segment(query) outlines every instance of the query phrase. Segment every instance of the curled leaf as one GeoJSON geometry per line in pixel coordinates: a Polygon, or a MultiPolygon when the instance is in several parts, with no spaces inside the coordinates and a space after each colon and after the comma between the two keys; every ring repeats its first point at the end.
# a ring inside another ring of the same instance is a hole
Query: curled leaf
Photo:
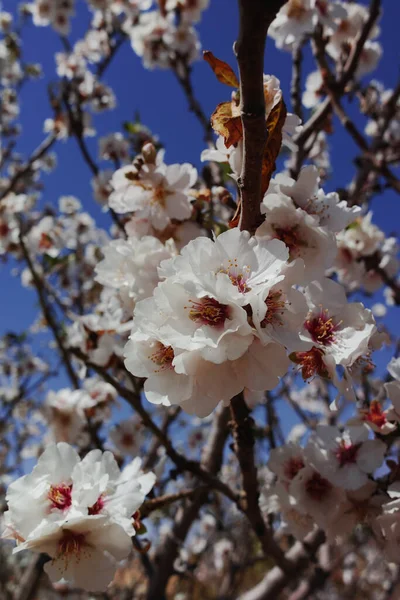
{"type": "Polygon", "coordinates": [[[239,142],[243,135],[242,124],[239,107],[234,100],[218,104],[211,117],[211,123],[215,132],[224,137],[225,145],[227,148],[239,142]]]}
{"type": "Polygon", "coordinates": [[[211,67],[215,74],[218,80],[222,83],[235,88],[239,88],[239,83],[235,73],[231,67],[225,62],[215,57],[211,51],[204,51],[203,56],[206,61],[211,67]]]}

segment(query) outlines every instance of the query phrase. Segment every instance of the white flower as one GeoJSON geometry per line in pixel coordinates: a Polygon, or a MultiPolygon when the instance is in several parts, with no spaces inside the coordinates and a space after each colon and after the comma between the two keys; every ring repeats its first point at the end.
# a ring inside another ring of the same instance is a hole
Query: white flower
{"type": "Polygon", "coordinates": [[[375,494],[377,487],[376,483],[369,480],[366,484],[357,490],[347,491],[344,501],[339,506],[339,510],[335,513],[335,518],[325,530],[328,537],[335,538],[342,537],[346,539],[356,526],[360,525],[360,523],[374,524],[377,516],[381,514],[382,505],[387,497],[383,494],[375,494]]]}
{"type": "Polygon", "coordinates": [[[225,145],[223,136],[218,136],[218,137],[215,143],[215,148],[208,148],[202,151],[201,156],[201,162],[212,161],[229,165],[232,171],[232,178],[237,179],[240,174],[242,166],[243,144],[241,139],[236,146],[231,145],[228,149],[225,145]]]}
{"type": "Polygon", "coordinates": [[[316,12],[315,7],[315,0],[289,0],[280,10],[271,25],[268,34],[275,40],[277,48],[289,48],[307,34],[311,33],[314,29],[316,12]]]}
{"type": "Polygon", "coordinates": [[[317,524],[324,529],[332,522],[334,522],[340,504],[344,498],[344,494],[342,490],[331,483],[324,471],[320,472],[308,464],[304,468],[299,471],[290,483],[289,488],[289,494],[296,500],[296,507],[299,512],[310,515],[317,524]]]}
{"type": "Polygon", "coordinates": [[[180,18],[184,19],[185,22],[198,22],[201,18],[202,11],[206,10],[209,4],[209,0],[166,0],[166,11],[174,11],[179,9],[180,18]]]}
{"type": "Polygon", "coordinates": [[[135,530],[133,526],[132,517],[142,504],[148,491],[153,487],[156,476],[152,473],[143,474],[140,469],[141,460],[137,458],[132,462],[133,466],[128,465],[125,470],[121,473],[117,463],[111,452],[98,450],[91,450],[75,467],[71,475],[72,483],[71,493],[72,509],[78,512],[89,515],[107,515],[109,520],[120,525],[129,536],[135,536],[135,530]],[[143,490],[140,477],[144,477],[143,482],[143,490]]]}
{"type": "Polygon", "coordinates": [[[268,193],[263,197],[262,212],[266,215],[264,223],[259,227],[256,233],[257,238],[279,239],[285,243],[289,250],[290,259],[302,258],[305,265],[305,281],[317,278],[324,274],[326,269],[332,266],[337,250],[334,234],[323,227],[318,226],[318,220],[301,208],[297,208],[290,198],[280,193],[268,193]]]}
{"type": "Polygon", "coordinates": [[[171,223],[171,219],[184,220],[190,218],[192,210],[188,192],[197,180],[197,170],[187,163],[181,165],[177,164],[168,166],[162,163],[152,167],[143,166],[140,176],[136,176],[134,170],[131,166],[124,167],[115,172],[111,182],[114,190],[109,199],[109,206],[118,213],[135,212],[136,217],[149,219],[152,225],[157,229],[163,229],[171,223]]]}
{"type": "Polygon", "coordinates": [[[129,144],[120,132],[115,132],[99,139],[99,157],[103,160],[121,161],[123,163],[129,162],[129,144]]]}
{"type": "Polygon", "coordinates": [[[299,471],[305,467],[305,461],[302,448],[298,444],[290,443],[279,447],[271,449],[268,464],[269,469],[277,475],[279,481],[287,485],[292,481],[299,471]]]}
{"type": "Polygon", "coordinates": [[[321,72],[318,68],[318,70],[312,72],[307,76],[306,83],[306,88],[302,96],[302,101],[303,105],[307,108],[314,108],[321,100],[323,96],[325,96],[321,72]]]}
{"type": "Polygon", "coordinates": [[[72,390],[68,388],[64,388],[56,392],[51,391],[47,394],[45,404],[45,413],[47,416],[51,432],[56,442],[62,442],[75,443],[79,435],[82,431],[86,423],[84,411],[86,408],[90,408],[96,405],[96,401],[92,400],[89,395],[80,390],[72,390]]]}
{"type": "Polygon", "coordinates": [[[158,10],[145,13],[141,13],[139,22],[129,29],[128,33],[130,34],[132,47],[136,54],[142,57],[143,61],[145,67],[151,69],[155,67],[164,68],[169,68],[177,53],[182,54],[186,54],[189,63],[196,59],[200,45],[195,30],[183,20],[177,28],[173,22],[173,15],[169,18],[164,18],[158,10]]]}
{"type": "Polygon", "coordinates": [[[95,280],[102,284],[127,293],[129,297],[136,302],[151,295],[159,280],[157,268],[161,262],[171,256],[171,251],[155,237],[146,236],[139,239],[133,238],[113,240],[103,249],[104,259],[95,266],[96,275],[95,280]]]}
{"type": "Polygon", "coordinates": [[[368,475],[373,473],[382,463],[386,450],[386,446],[382,441],[368,439],[370,430],[366,425],[356,426],[350,426],[341,432],[336,426],[318,425],[315,433],[310,439],[305,451],[306,458],[322,475],[332,483],[347,490],[355,490],[360,488],[368,482],[368,475]]]}
{"type": "Polygon", "coordinates": [[[301,328],[307,313],[307,304],[303,294],[293,286],[296,284],[300,285],[304,278],[304,262],[298,259],[282,270],[283,280],[271,286],[265,285],[263,289],[251,303],[252,311],[252,320],[260,340],[264,343],[274,341],[284,346],[291,351],[310,349],[310,344],[301,339],[301,328]]]}
{"type": "Polygon", "coordinates": [[[72,485],[71,475],[74,468],[79,461],[79,455],[72,447],[65,443],[60,443],[48,447],[41,455],[31,474],[25,475],[10,484],[7,491],[6,500],[8,504],[8,517],[17,538],[24,540],[28,537],[30,533],[38,527],[43,520],[61,520],[72,505],[71,493],[72,485]]]}
{"type": "MultiPolygon", "coordinates": [[[[368,17],[368,10],[366,6],[356,3],[347,3],[341,2],[337,3],[345,14],[338,15],[338,21],[335,26],[331,31],[332,34],[326,47],[326,51],[336,60],[339,59],[343,49],[346,45],[353,44],[358,34],[363,27],[368,17]]],[[[379,29],[376,24],[369,33],[370,40],[379,34],[379,29]]]]}
{"type": "Polygon", "coordinates": [[[263,489],[260,499],[260,506],[264,514],[275,513],[279,512],[282,522],[282,532],[288,532],[295,536],[298,540],[302,540],[311,532],[316,528],[315,521],[310,515],[300,511],[297,499],[289,493],[287,487],[278,481],[275,485],[270,488],[263,489]]]}
{"type": "Polygon", "coordinates": [[[142,439],[143,428],[140,422],[135,419],[131,419],[120,422],[110,429],[109,436],[111,440],[124,457],[126,454],[131,455],[135,455],[139,450],[142,439]]]}
{"type": "Polygon", "coordinates": [[[27,539],[14,550],[16,552],[27,549],[48,554],[52,560],[43,567],[53,582],[63,579],[75,587],[90,591],[104,591],[113,578],[117,567],[117,561],[127,558],[132,548],[131,539],[119,525],[109,521],[106,516],[99,515],[95,516],[75,516],[61,523],[53,523],[43,522],[27,539]]]}
{"type": "Polygon", "coordinates": [[[400,500],[397,499],[384,505],[382,514],[376,519],[380,535],[384,544],[384,552],[388,560],[395,563],[399,563],[400,537],[400,500]]]}
{"type": "Polygon", "coordinates": [[[214,241],[204,237],[199,237],[192,241],[183,248],[180,255],[162,263],[159,269],[160,277],[172,278],[179,283],[198,281],[200,285],[203,279],[211,284],[227,289],[230,296],[240,306],[251,304],[253,297],[280,282],[284,279],[283,271],[288,259],[288,250],[284,244],[278,240],[258,240],[251,238],[248,232],[241,231],[237,228],[233,228],[219,235],[214,241]]]}
{"type": "MultiPolygon", "coordinates": [[[[252,329],[248,323],[246,311],[231,298],[231,285],[224,280],[197,282],[197,281],[180,283],[168,279],[155,288],[153,300],[154,304],[150,305],[150,301],[143,301],[138,305],[142,310],[134,314],[137,320],[139,313],[144,320],[143,304],[164,316],[159,328],[160,334],[165,342],[171,346],[190,351],[198,350],[205,360],[217,363],[238,358],[247,350],[253,339],[252,329]]],[[[152,315],[148,314],[148,318],[152,321],[152,315]]]]}
{"type": "Polygon", "coordinates": [[[121,473],[112,453],[93,450],[81,461],[76,451],[68,444],[60,443],[48,447],[40,457],[31,474],[23,476],[10,485],[6,497],[8,508],[6,519],[6,537],[17,539],[18,545],[13,552],[29,549],[48,554],[52,560],[44,567],[53,582],[63,579],[71,584],[90,591],[104,590],[113,578],[118,561],[127,557],[131,549],[131,538],[135,533],[135,514],[156,480],[153,473],[144,474],[141,468],[141,460],[137,457],[121,473]]]}
{"type": "Polygon", "coordinates": [[[361,78],[368,74],[376,68],[383,53],[382,47],[380,43],[375,41],[367,41],[364,45],[363,49],[361,53],[355,74],[356,78],[361,78]]]}
{"type": "Polygon", "coordinates": [[[311,283],[306,289],[305,294],[310,311],[304,325],[306,332],[303,338],[312,341],[314,346],[326,355],[331,355],[337,365],[349,367],[359,358],[369,352],[369,341],[376,329],[375,321],[370,310],[366,309],[361,303],[348,303],[344,289],[340,284],[328,279],[322,279],[321,281],[311,283]]]}
{"type": "Polygon", "coordinates": [[[333,232],[339,232],[353,222],[357,216],[362,212],[359,206],[349,207],[345,200],[340,201],[338,194],[334,192],[326,194],[319,187],[320,180],[317,168],[311,165],[302,168],[298,177],[297,181],[283,174],[278,174],[271,183],[270,187],[271,191],[279,191],[292,199],[296,206],[301,208],[309,214],[317,219],[320,226],[324,227],[333,232]]]}
{"type": "Polygon", "coordinates": [[[177,352],[160,337],[160,329],[156,321],[148,331],[141,315],[141,305],[154,315],[153,307],[148,304],[139,303],[138,323],[142,329],[134,328],[130,339],[125,348],[125,365],[130,372],[139,377],[147,377],[144,386],[145,397],[152,403],[168,405],[179,403],[186,412],[202,417],[209,415],[221,401],[227,405],[233,397],[245,388],[260,391],[274,388],[287,370],[289,364],[283,347],[276,344],[261,345],[258,339],[252,343],[247,352],[237,360],[216,364],[203,359],[199,351],[184,352],[177,348],[177,352]]]}

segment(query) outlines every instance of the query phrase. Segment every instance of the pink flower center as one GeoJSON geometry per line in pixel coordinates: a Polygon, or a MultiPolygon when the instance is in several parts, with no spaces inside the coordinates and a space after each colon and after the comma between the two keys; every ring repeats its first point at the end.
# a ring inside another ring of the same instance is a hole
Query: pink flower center
{"type": "Polygon", "coordinates": [[[238,288],[241,293],[247,293],[252,289],[247,285],[247,281],[250,273],[250,268],[247,266],[239,267],[238,261],[236,258],[228,261],[228,269],[222,269],[218,272],[226,273],[229,277],[232,284],[238,288]]]}
{"type": "Polygon", "coordinates": [[[353,464],[356,462],[357,456],[358,451],[362,444],[349,444],[342,440],[334,452],[335,456],[339,463],[339,466],[342,467],[348,464],[353,464]]]}
{"type": "Polygon", "coordinates": [[[300,470],[304,468],[304,463],[301,457],[292,457],[285,463],[284,468],[284,475],[290,480],[292,480],[297,474],[300,470]]]}
{"type": "Polygon", "coordinates": [[[80,553],[85,546],[85,534],[80,534],[73,532],[69,530],[63,530],[62,538],[58,541],[58,547],[57,558],[63,557],[65,562],[65,569],[67,568],[69,559],[73,554],[78,561],[80,553]]]}
{"type": "Polygon", "coordinates": [[[51,502],[52,508],[56,508],[62,510],[66,510],[71,506],[72,502],[71,491],[72,493],[72,485],[62,484],[54,486],[52,485],[48,493],[48,498],[51,502]]]}
{"type": "Polygon", "coordinates": [[[305,485],[307,495],[311,497],[311,499],[315,501],[322,502],[329,494],[332,488],[332,484],[324,478],[319,474],[319,473],[315,472],[308,480],[305,485]]]}
{"type": "Polygon", "coordinates": [[[300,237],[299,233],[299,229],[297,225],[296,226],[283,228],[284,227],[273,227],[277,238],[284,242],[287,247],[288,247],[291,258],[295,258],[298,254],[299,247],[307,247],[308,244],[300,237]]]}
{"type": "Polygon", "coordinates": [[[329,373],[323,360],[323,351],[313,346],[311,350],[303,352],[295,352],[290,355],[290,359],[301,367],[302,376],[305,381],[318,375],[324,378],[329,378],[329,373]]]}
{"type": "Polygon", "coordinates": [[[335,324],[332,317],[329,317],[327,310],[321,310],[320,314],[309,319],[304,324],[305,328],[310,334],[313,341],[324,346],[328,346],[335,342],[335,333],[341,323],[335,324]]]}
{"type": "Polygon", "coordinates": [[[217,328],[222,328],[229,315],[230,310],[228,305],[222,304],[213,298],[209,297],[205,297],[197,301],[193,301],[189,311],[189,318],[196,323],[203,325],[206,325],[217,328]]]}
{"type": "Polygon", "coordinates": [[[93,506],[89,507],[88,512],[89,515],[96,515],[100,513],[104,507],[104,500],[103,495],[100,495],[96,502],[93,506]]]}
{"type": "Polygon", "coordinates": [[[129,448],[134,444],[134,438],[133,434],[129,433],[124,433],[121,438],[121,444],[126,447],[129,448]]]}
{"type": "Polygon", "coordinates": [[[159,342],[158,342],[156,351],[148,357],[149,359],[159,367],[155,372],[166,371],[164,370],[172,369],[172,363],[174,359],[174,352],[172,346],[165,346],[159,342]]]}
{"type": "Polygon", "coordinates": [[[280,316],[284,314],[285,302],[282,298],[282,290],[276,291],[271,291],[265,301],[267,308],[266,314],[264,318],[260,324],[263,328],[271,324],[281,324],[280,316]]]}

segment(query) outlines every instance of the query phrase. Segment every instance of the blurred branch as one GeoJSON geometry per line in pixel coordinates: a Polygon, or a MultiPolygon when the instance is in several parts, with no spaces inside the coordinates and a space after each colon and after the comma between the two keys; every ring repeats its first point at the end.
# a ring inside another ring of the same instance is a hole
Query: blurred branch
{"type": "Polygon", "coordinates": [[[17,171],[11,179],[9,183],[4,190],[0,193],[0,200],[6,197],[10,192],[14,191],[15,186],[19,181],[22,178],[31,170],[33,163],[43,157],[52,146],[56,142],[57,138],[55,134],[51,133],[38,147],[32,154],[28,161],[20,168],[17,171]]]}
{"type": "Polygon", "coordinates": [[[213,134],[210,119],[207,117],[195,95],[191,77],[191,67],[182,61],[177,64],[173,65],[173,71],[180,85],[184,92],[187,99],[190,111],[194,113],[202,127],[204,132],[204,141],[213,144],[213,134]]]}
{"type": "Polygon", "coordinates": [[[22,252],[27,264],[33,280],[38,296],[43,315],[54,336],[58,349],[71,382],[75,389],[80,389],[79,380],[72,366],[71,360],[68,352],[64,345],[62,337],[56,319],[50,306],[47,301],[45,289],[40,277],[36,271],[29,253],[26,246],[22,230],[24,225],[20,221],[20,226],[19,241],[21,246],[22,252]]]}
{"type": "Polygon", "coordinates": [[[265,523],[259,505],[259,490],[257,469],[254,460],[254,444],[255,446],[253,427],[253,421],[250,415],[250,411],[247,406],[242,393],[232,399],[230,404],[232,420],[231,424],[234,443],[234,449],[237,456],[241,471],[244,491],[244,497],[241,503],[243,511],[246,515],[251,524],[254,531],[259,539],[266,556],[271,556],[285,571],[290,569],[290,565],[286,560],[283,552],[273,538],[273,534],[265,523]]]}
{"type": "MultiPolygon", "coordinates": [[[[207,490],[195,489],[195,495],[192,502],[178,510],[172,531],[167,537],[163,545],[159,547],[154,560],[157,569],[155,575],[150,582],[147,596],[147,600],[165,600],[165,589],[181,546],[184,542],[192,524],[197,517],[201,506],[206,502],[208,494],[207,490]]],[[[220,406],[215,413],[207,444],[204,449],[201,467],[214,476],[218,474],[223,462],[223,450],[229,432],[228,427],[229,412],[227,408],[220,406]]]]}
{"type": "Polygon", "coordinates": [[[288,585],[297,580],[308,567],[314,558],[317,551],[325,539],[324,533],[320,531],[312,532],[303,542],[296,542],[289,551],[285,555],[286,560],[291,562],[291,568],[290,574],[286,573],[278,567],[269,570],[265,577],[252,589],[239,596],[237,600],[277,600],[279,593],[288,585]]]}

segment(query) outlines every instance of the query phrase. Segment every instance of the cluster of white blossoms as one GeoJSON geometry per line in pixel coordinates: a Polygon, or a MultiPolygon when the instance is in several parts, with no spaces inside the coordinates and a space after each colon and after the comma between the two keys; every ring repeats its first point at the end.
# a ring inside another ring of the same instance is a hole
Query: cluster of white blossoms
{"type": "Polygon", "coordinates": [[[109,205],[116,213],[121,214],[134,212],[136,217],[140,219],[147,219],[156,230],[163,230],[170,224],[172,219],[182,221],[190,218],[192,211],[190,191],[197,180],[197,170],[189,163],[168,165],[163,162],[163,152],[159,151],[156,157],[151,153],[146,162],[138,166],[130,165],[117,170],[114,174],[111,181],[113,191],[109,198],[109,205]]]}
{"type": "Polygon", "coordinates": [[[75,0],[35,0],[30,4],[28,6],[32,14],[34,26],[47,26],[51,25],[56,31],[62,35],[68,35],[70,28],[70,19],[74,14],[75,0]]]}
{"type": "MultiPolygon", "coordinates": [[[[350,53],[359,34],[366,22],[369,14],[367,7],[360,4],[328,0],[289,0],[284,5],[273,22],[268,34],[275,40],[277,47],[290,51],[303,42],[306,37],[315,34],[317,26],[320,27],[325,41],[325,49],[330,58],[340,67],[345,59],[350,53]]],[[[362,49],[354,75],[358,80],[375,69],[382,55],[382,47],[375,39],[379,33],[379,27],[375,25],[368,33],[368,37],[362,49]]],[[[321,70],[312,71],[307,77],[305,89],[302,98],[303,105],[307,108],[313,108],[325,97],[324,85],[321,70]]]]}
{"type": "Polygon", "coordinates": [[[2,536],[17,540],[16,553],[26,549],[46,554],[51,558],[44,567],[52,582],[63,580],[76,587],[92,591],[104,590],[113,578],[119,561],[128,557],[132,548],[131,538],[140,526],[138,510],[156,481],[152,472],[144,474],[141,468],[141,460],[137,457],[121,471],[111,452],[91,451],[81,460],[77,452],[65,442],[47,448],[40,457],[31,474],[25,475],[12,483],[8,488],[6,499],[9,508],[5,515],[6,529],[2,536]]]}
{"type": "MultiPolygon", "coordinates": [[[[231,398],[243,390],[262,391],[274,388],[288,368],[287,350],[294,362],[300,364],[305,380],[318,374],[330,380],[342,389],[336,374],[336,365],[348,370],[360,357],[368,355],[370,339],[376,329],[372,314],[359,303],[348,303],[344,290],[339,284],[324,278],[311,282],[304,288],[298,288],[317,275],[321,277],[325,267],[326,253],[312,247],[313,237],[299,226],[299,219],[293,220],[292,213],[302,212],[301,219],[311,219],[310,233],[317,229],[314,218],[299,208],[288,209],[287,204],[281,214],[287,220],[278,222],[273,215],[267,225],[262,225],[254,238],[236,228],[223,233],[214,240],[200,237],[188,243],[178,256],[161,263],[159,274],[162,280],[155,289],[152,297],[137,303],[134,315],[134,327],[124,352],[126,368],[138,377],[147,377],[144,388],[148,401],[169,405],[178,403],[188,412],[203,416],[209,414],[221,400],[228,403],[231,398]]],[[[288,197],[275,195],[283,202],[288,197]]]]}
{"type": "Polygon", "coordinates": [[[388,501],[387,495],[378,493],[378,485],[371,477],[382,464],[387,448],[384,442],[371,438],[371,431],[367,425],[362,424],[358,426],[348,426],[342,429],[328,425],[318,425],[304,449],[297,444],[290,443],[271,450],[268,466],[276,477],[275,484],[265,486],[260,499],[260,506],[266,514],[280,510],[286,529],[301,540],[318,526],[332,539],[345,536],[359,523],[375,524],[376,515],[380,513],[382,504],[388,501]]]}
{"type": "Polygon", "coordinates": [[[95,378],[89,378],[85,380],[83,388],[78,390],[72,390],[68,388],[63,388],[57,391],[51,391],[47,394],[44,407],[44,415],[48,424],[51,440],[55,442],[65,442],[73,444],[84,441],[88,436],[86,429],[89,423],[103,422],[111,417],[111,410],[110,406],[116,397],[116,391],[114,387],[95,378]]]}

